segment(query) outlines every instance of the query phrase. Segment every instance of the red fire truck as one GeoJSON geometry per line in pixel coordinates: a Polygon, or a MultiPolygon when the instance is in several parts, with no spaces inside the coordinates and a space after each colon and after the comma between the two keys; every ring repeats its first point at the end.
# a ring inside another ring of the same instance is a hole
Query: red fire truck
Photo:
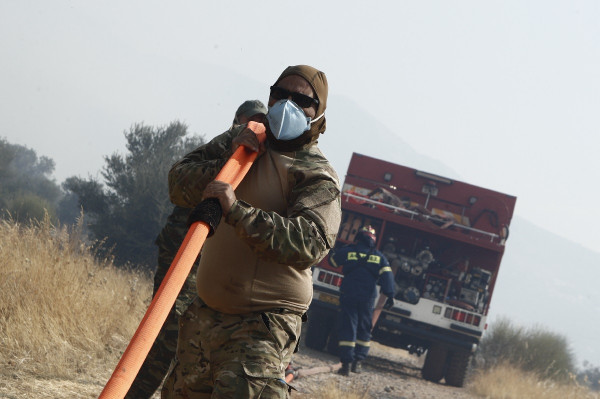
{"type": "MultiPolygon", "coordinates": [[[[342,189],[342,222],[335,245],[351,244],[361,225],[372,225],[377,231],[377,247],[389,259],[395,278],[396,292],[393,308],[383,311],[385,297],[382,293],[377,300],[373,320],[372,339],[384,345],[405,349],[417,355],[426,354],[422,373],[423,379],[438,382],[444,379],[447,385],[463,387],[470,358],[477,347],[486,327],[486,321],[509,231],[509,227],[516,201],[516,197],[422,171],[354,153],[342,189]]],[[[333,267],[325,259],[313,269],[314,296],[310,307],[305,342],[308,347],[334,353],[337,349],[337,330],[336,323],[339,300],[339,289],[343,276],[342,271],[333,267]]]]}

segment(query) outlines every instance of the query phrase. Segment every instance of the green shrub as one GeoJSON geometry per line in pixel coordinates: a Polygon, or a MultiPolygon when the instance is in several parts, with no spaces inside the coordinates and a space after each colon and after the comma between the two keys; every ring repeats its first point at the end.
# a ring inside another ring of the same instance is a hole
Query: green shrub
{"type": "Polygon", "coordinates": [[[42,221],[47,213],[49,218],[52,223],[56,223],[56,213],[55,208],[49,201],[34,194],[28,193],[24,193],[6,201],[2,216],[5,218],[11,218],[16,221],[23,224],[28,224],[32,221],[42,221]]]}
{"type": "Polygon", "coordinates": [[[600,367],[593,365],[586,361],[584,361],[583,364],[584,369],[579,372],[577,376],[577,381],[581,384],[588,387],[591,390],[596,391],[600,391],[600,367]]]}
{"type": "Polygon", "coordinates": [[[521,369],[534,372],[543,378],[548,378],[558,380],[565,380],[575,373],[574,356],[565,337],[556,333],[550,332],[539,326],[528,328],[514,325],[511,321],[505,318],[500,318],[491,326],[490,331],[483,337],[479,350],[479,355],[483,360],[486,368],[503,362],[507,362],[512,365],[521,369]]]}

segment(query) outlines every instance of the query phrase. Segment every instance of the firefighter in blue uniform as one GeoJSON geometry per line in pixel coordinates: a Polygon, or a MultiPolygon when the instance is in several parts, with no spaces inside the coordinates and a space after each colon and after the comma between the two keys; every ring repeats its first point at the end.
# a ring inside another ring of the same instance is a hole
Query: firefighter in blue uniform
{"type": "Polygon", "coordinates": [[[334,248],[329,257],[330,264],[336,267],[343,266],[343,272],[344,276],[341,287],[340,308],[339,353],[342,365],[338,373],[342,375],[348,376],[350,371],[360,374],[361,368],[360,362],[366,358],[369,350],[372,325],[372,317],[377,294],[376,286],[379,281],[382,291],[388,298],[385,304],[385,308],[393,307],[394,285],[393,274],[388,261],[382,253],[375,248],[376,238],[375,230],[370,226],[364,226],[357,233],[354,244],[348,245],[338,249],[334,248]]]}

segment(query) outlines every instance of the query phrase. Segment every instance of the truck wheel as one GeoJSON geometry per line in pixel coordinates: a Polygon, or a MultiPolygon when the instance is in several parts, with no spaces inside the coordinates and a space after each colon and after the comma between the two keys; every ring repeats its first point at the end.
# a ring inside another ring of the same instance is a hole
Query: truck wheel
{"type": "Polygon", "coordinates": [[[305,342],[306,346],[312,349],[323,351],[325,348],[335,315],[328,311],[316,308],[310,310],[308,314],[308,324],[306,329],[305,342]]]}
{"type": "Polygon", "coordinates": [[[424,365],[421,372],[423,379],[433,382],[439,382],[443,378],[445,373],[447,356],[448,352],[446,348],[438,344],[432,344],[430,348],[427,351],[424,365]]]}
{"type": "Polygon", "coordinates": [[[469,362],[471,357],[471,353],[467,351],[454,351],[449,353],[448,358],[448,365],[447,370],[445,376],[446,384],[452,386],[459,387],[463,387],[466,378],[469,362]]]}

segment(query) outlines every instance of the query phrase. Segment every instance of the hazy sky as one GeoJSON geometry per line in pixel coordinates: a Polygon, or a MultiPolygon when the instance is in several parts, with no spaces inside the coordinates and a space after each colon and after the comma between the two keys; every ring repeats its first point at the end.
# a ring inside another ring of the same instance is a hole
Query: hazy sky
{"type": "MultiPolygon", "coordinates": [[[[542,227],[600,252],[600,235],[597,231],[600,212],[600,158],[598,151],[600,123],[600,2],[594,1],[351,1],[302,3],[277,1],[228,1],[210,2],[188,1],[0,1],[0,136],[13,143],[26,145],[56,160],[56,179],[60,182],[70,175],[95,175],[104,164],[102,157],[124,148],[123,132],[136,122],[164,125],[177,118],[189,124],[191,132],[215,136],[229,123],[234,108],[251,93],[240,94],[227,82],[210,82],[214,90],[196,90],[209,80],[205,66],[233,72],[265,91],[287,64],[311,64],[326,72],[330,83],[330,95],[350,97],[419,152],[445,163],[459,174],[462,180],[519,197],[515,213],[542,227]]],[[[343,131],[326,136],[328,140],[343,140],[343,131]]],[[[335,126],[328,122],[328,134],[335,126]]]]}

